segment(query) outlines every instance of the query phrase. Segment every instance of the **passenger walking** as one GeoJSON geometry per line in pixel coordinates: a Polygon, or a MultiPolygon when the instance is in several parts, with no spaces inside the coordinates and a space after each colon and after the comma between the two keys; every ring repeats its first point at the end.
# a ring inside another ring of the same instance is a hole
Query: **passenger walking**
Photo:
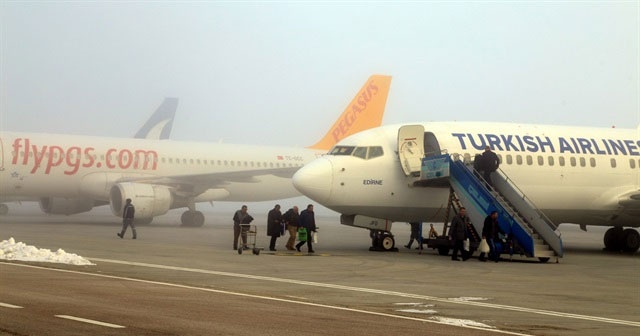
{"type": "Polygon", "coordinates": [[[410,250],[414,240],[418,242],[420,248],[422,244],[422,234],[421,236],[422,228],[422,223],[420,222],[411,222],[409,223],[411,227],[410,239],[407,245],[404,246],[410,250]]]}
{"type": "Polygon", "coordinates": [[[295,246],[297,251],[300,252],[300,248],[306,243],[308,248],[308,253],[314,253],[312,245],[312,232],[316,232],[317,228],[315,222],[314,213],[312,204],[309,204],[306,209],[300,213],[299,222],[300,228],[305,228],[307,233],[306,234],[307,241],[301,241],[295,246]]]}
{"type": "Polygon", "coordinates": [[[282,219],[286,226],[286,228],[289,233],[289,237],[286,246],[287,250],[295,250],[294,246],[297,235],[299,224],[299,208],[296,206],[294,206],[288,210],[283,214],[282,219]]]}
{"type": "Polygon", "coordinates": [[[466,215],[466,208],[461,207],[458,214],[452,220],[448,235],[449,240],[451,240],[453,244],[453,248],[451,260],[459,261],[458,256],[458,251],[461,251],[463,261],[467,260],[469,255],[468,251],[465,251],[463,245],[464,242],[467,238],[467,234],[466,223],[468,222],[468,218],[466,215]]]}
{"type": "Polygon", "coordinates": [[[130,198],[127,198],[123,210],[123,226],[121,232],[116,234],[122,239],[128,227],[131,226],[132,234],[132,239],[137,239],[137,234],[134,222],[135,208],[130,198]]]}
{"type": "Polygon", "coordinates": [[[234,234],[233,249],[236,250],[238,249],[237,245],[239,236],[242,235],[243,248],[247,250],[247,236],[248,226],[241,226],[241,224],[249,224],[253,221],[253,217],[247,213],[248,209],[246,205],[242,205],[241,209],[236,211],[233,216],[234,228],[234,234]]]}
{"type": "Polygon", "coordinates": [[[274,208],[268,212],[267,227],[267,235],[271,237],[270,241],[269,250],[272,251],[276,251],[275,247],[277,238],[282,234],[282,230],[281,221],[282,215],[280,209],[280,205],[276,204],[274,208]]]}
{"type": "MultiPolygon", "coordinates": [[[[489,255],[489,260],[499,261],[500,255],[496,248],[496,241],[500,239],[500,234],[504,234],[503,230],[500,227],[498,221],[498,215],[497,211],[493,211],[485,218],[482,233],[482,238],[485,239],[490,248],[489,255]]],[[[479,256],[479,261],[486,261],[485,254],[484,252],[481,252],[479,256]]]]}
{"type": "Polygon", "coordinates": [[[491,173],[495,172],[498,168],[500,164],[499,157],[491,150],[490,146],[486,146],[484,151],[482,155],[482,159],[481,166],[483,170],[483,176],[486,181],[490,187],[493,187],[493,183],[491,177],[491,173]]]}

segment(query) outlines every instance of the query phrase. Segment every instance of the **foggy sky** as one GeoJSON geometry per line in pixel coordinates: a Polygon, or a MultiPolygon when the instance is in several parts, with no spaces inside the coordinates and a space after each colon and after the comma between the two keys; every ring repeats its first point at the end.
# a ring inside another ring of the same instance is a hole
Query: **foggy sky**
{"type": "Polygon", "coordinates": [[[540,2],[372,2],[40,2],[1,1],[0,12],[0,130],[80,134],[131,137],[166,96],[180,98],[172,139],[234,143],[303,146],[311,145],[323,135],[371,73],[393,76],[384,124],[423,121],[490,121],[636,128],[640,120],[640,6],[638,1],[540,2]]]}

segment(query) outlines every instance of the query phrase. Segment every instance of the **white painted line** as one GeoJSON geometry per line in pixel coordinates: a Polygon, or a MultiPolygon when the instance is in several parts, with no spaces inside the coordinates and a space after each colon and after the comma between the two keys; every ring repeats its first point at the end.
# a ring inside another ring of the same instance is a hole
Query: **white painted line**
{"type": "Polygon", "coordinates": [[[18,309],[23,308],[23,307],[0,302],[0,307],[11,308],[18,309]]]}
{"type": "Polygon", "coordinates": [[[55,315],[55,317],[72,320],[102,326],[112,328],[126,328],[123,326],[109,323],[93,320],[78,317],[66,315],[55,315]]]}

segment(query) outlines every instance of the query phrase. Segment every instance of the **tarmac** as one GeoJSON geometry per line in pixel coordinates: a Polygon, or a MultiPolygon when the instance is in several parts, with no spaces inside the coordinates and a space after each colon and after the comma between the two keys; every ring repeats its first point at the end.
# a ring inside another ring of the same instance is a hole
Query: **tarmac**
{"type": "MultiPolygon", "coordinates": [[[[17,212],[0,218],[0,241],[12,237],[17,241],[54,251],[60,248],[88,259],[96,265],[89,266],[11,261],[0,262],[0,335],[256,335],[394,335],[398,334],[453,335],[640,335],[640,254],[609,253],[602,250],[602,238],[606,228],[591,228],[585,233],[575,225],[561,225],[565,256],[556,263],[554,259],[546,263],[518,256],[513,261],[479,262],[476,256],[462,263],[429,249],[423,251],[404,249],[409,236],[409,224],[395,223],[393,230],[399,252],[369,252],[370,240],[367,230],[340,225],[335,215],[318,215],[319,241],[314,247],[315,254],[284,249],[285,237],[278,238],[276,252],[261,250],[260,255],[232,250],[232,212],[207,212],[205,225],[199,229],[176,226],[181,211],[155,218],[152,224],[138,227],[138,239],[133,240],[129,231],[122,240],[115,235],[121,228],[120,220],[105,211],[94,211],[69,217],[17,212]]],[[[258,229],[256,247],[267,247],[266,213],[252,213],[258,229]]]]}

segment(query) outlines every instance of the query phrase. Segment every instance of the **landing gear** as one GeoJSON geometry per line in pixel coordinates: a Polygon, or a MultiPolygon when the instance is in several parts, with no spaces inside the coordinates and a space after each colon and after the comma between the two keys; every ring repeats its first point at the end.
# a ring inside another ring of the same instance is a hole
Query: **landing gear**
{"type": "Polygon", "coordinates": [[[605,249],[611,251],[622,251],[628,253],[634,253],[640,249],[640,233],[636,230],[631,228],[625,229],[621,227],[613,227],[606,231],[604,237],[604,241],[605,249]]]}
{"type": "Polygon", "coordinates": [[[181,216],[181,218],[182,226],[189,227],[200,227],[204,225],[205,218],[204,217],[203,213],[199,211],[195,211],[189,210],[184,212],[181,216]]]}
{"type": "Polygon", "coordinates": [[[149,217],[147,218],[135,218],[134,221],[135,225],[144,226],[144,225],[148,225],[153,221],[153,217],[149,217]]]}
{"type": "Polygon", "coordinates": [[[371,230],[370,235],[372,242],[372,246],[368,249],[371,251],[386,251],[384,252],[393,251],[399,251],[395,246],[395,241],[394,237],[390,232],[375,230],[371,230]]]}
{"type": "Polygon", "coordinates": [[[5,204],[0,204],[0,215],[7,215],[9,211],[9,209],[7,205],[5,204]]]}

